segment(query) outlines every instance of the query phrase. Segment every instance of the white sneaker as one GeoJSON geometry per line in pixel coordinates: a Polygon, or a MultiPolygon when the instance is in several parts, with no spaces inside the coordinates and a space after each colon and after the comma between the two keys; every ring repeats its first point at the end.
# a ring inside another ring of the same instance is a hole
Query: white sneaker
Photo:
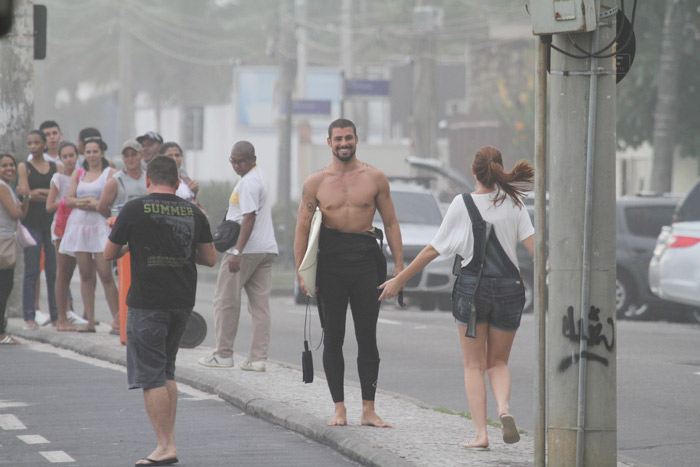
{"type": "Polygon", "coordinates": [[[266,365],[264,361],[256,361],[254,362],[247,362],[241,365],[241,369],[246,371],[265,372],[266,370],[266,365]]]}
{"type": "Polygon", "coordinates": [[[212,354],[208,356],[198,359],[198,364],[209,367],[234,367],[233,357],[224,358],[216,354],[212,354]]]}
{"type": "Polygon", "coordinates": [[[66,313],[67,318],[72,324],[77,325],[84,325],[88,323],[88,320],[85,319],[81,317],[74,313],[74,311],[70,310],[66,313]]]}
{"type": "Polygon", "coordinates": [[[40,310],[35,310],[35,317],[34,321],[40,326],[43,326],[51,322],[51,320],[50,315],[45,313],[40,310]]]}

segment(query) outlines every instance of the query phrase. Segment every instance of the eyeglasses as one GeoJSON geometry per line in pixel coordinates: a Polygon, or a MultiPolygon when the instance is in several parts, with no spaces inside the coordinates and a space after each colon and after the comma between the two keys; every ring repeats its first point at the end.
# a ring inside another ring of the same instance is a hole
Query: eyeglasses
{"type": "Polygon", "coordinates": [[[235,159],[232,157],[230,157],[229,160],[230,163],[235,166],[239,166],[242,164],[249,162],[250,160],[249,158],[239,159],[235,159]]]}

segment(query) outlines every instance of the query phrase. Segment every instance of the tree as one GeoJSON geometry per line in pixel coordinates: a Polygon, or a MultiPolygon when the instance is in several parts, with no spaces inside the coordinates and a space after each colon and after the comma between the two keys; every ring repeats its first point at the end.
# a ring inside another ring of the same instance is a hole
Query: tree
{"type": "MultiPolygon", "coordinates": [[[[696,0],[668,0],[664,2],[641,2],[636,14],[634,27],[637,52],[633,66],[628,75],[617,87],[618,117],[617,128],[618,146],[636,148],[645,143],[652,143],[656,146],[671,143],[671,149],[655,148],[655,157],[662,152],[669,156],[675,147],[683,156],[700,157],[700,135],[697,130],[700,126],[700,114],[697,109],[700,98],[700,81],[695,77],[700,76],[700,8],[696,0]],[[657,143],[654,137],[655,116],[665,114],[663,122],[669,123],[668,117],[676,121],[666,129],[673,134],[657,143]],[[664,25],[667,18],[671,25],[667,30],[671,37],[664,37],[664,25]],[[675,73],[674,84],[670,83],[671,77],[670,73],[675,73]],[[668,93],[674,85],[676,89],[672,95],[668,93]],[[674,109],[667,107],[675,99],[674,109]],[[662,52],[662,43],[667,47],[662,52]]],[[[670,187],[670,168],[673,160],[660,155],[652,173],[652,189],[656,191],[667,191],[670,187]],[[662,175],[668,168],[668,175],[662,175]]],[[[628,19],[631,15],[629,1],[625,3],[628,19]]]]}

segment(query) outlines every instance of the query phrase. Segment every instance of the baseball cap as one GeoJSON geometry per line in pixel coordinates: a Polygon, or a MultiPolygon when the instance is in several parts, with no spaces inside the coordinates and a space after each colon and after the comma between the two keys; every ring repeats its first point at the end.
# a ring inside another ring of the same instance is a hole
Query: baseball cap
{"type": "Polygon", "coordinates": [[[124,149],[130,148],[136,151],[136,152],[140,152],[142,151],[142,147],[140,143],[138,141],[134,140],[126,140],[122,145],[121,149],[121,153],[122,153],[126,150],[124,149]]]}
{"type": "Polygon", "coordinates": [[[164,140],[163,139],[161,135],[155,132],[151,131],[147,132],[143,135],[136,138],[136,141],[142,144],[144,140],[151,140],[156,142],[160,144],[162,144],[164,140]]]}

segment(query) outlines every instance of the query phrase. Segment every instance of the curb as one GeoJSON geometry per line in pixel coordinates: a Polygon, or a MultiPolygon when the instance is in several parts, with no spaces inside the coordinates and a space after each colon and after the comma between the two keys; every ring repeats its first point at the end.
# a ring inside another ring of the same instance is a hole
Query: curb
{"type": "MultiPolygon", "coordinates": [[[[217,395],[225,401],[249,414],[297,433],[328,446],[349,458],[364,465],[374,467],[407,467],[416,465],[394,454],[390,453],[380,447],[368,445],[365,440],[355,439],[350,431],[333,429],[317,418],[278,401],[260,397],[260,395],[232,381],[221,381],[217,374],[204,375],[187,368],[178,367],[175,380],[201,391],[217,395]]],[[[82,355],[126,367],[126,352],[110,346],[76,337],[71,337],[71,333],[32,331],[26,331],[17,326],[8,323],[8,330],[13,335],[26,340],[50,344],[55,347],[70,350],[82,355]]],[[[270,361],[298,373],[301,382],[301,371],[288,365],[270,361]]]]}

